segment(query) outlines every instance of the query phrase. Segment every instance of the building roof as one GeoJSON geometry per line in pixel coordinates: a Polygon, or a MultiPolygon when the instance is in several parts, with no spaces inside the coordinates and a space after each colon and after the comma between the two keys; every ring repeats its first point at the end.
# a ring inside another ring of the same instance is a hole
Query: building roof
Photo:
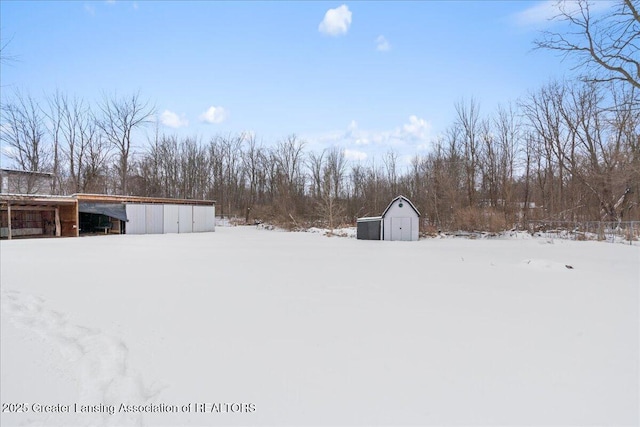
{"type": "Polygon", "coordinates": [[[112,195],[96,194],[78,193],[71,196],[79,201],[111,203],[137,203],[160,204],[174,204],[197,205],[214,205],[216,201],[210,200],[182,199],[152,197],[132,196],[112,195]]]}
{"type": "Polygon", "coordinates": [[[39,206],[68,204],[72,205],[76,203],[76,200],[69,196],[57,196],[33,194],[8,194],[0,194],[0,203],[4,205],[8,203],[19,205],[30,205],[39,206]]]}
{"type": "Polygon", "coordinates": [[[378,221],[382,220],[382,216],[379,216],[375,217],[362,217],[357,219],[357,222],[365,222],[378,221]]]}
{"type": "Polygon", "coordinates": [[[32,175],[36,175],[44,177],[52,177],[56,176],[52,173],[45,172],[29,171],[10,169],[4,168],[0,168],[0,172],[3,172],[9,174],[21,174],[32,175]]]}
{"type": "Polygon", "coordinates": [[[0,201],[4,204],[9,203],[14,204],[37,205],[66,204],[74,204],[78,202],[109,203],[136,203],[161,204],[205,205],[210,206],[215,205],[215,201],[209,200],[178,199],[132,196],[126,196],[95,194],[87,194],[81,193],[68,196],[52,195],[4,193],[0,195],[0,201]]]}
{"type": "Polygon", "coordinates": [[[393,204],[398,200],[401,199],[409,204],[413,210],[417,213],[418,216],[421,216],[420,212],[417,209],[409,199],[404,196],[400,195],[393,199],[387,207],[382,214],[382,217],[384,217],[393,204]]]}

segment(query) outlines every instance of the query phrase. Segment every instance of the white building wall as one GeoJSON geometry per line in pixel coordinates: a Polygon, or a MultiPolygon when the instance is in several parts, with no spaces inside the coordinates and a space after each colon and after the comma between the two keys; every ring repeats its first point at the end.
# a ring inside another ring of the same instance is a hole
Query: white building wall
{"type": "Polygon", "coordinates": [[[193,210],[191,205],[178,205],[179,209],[179,233],[191,233],[193,230],[193,210]]]}
{"type": "Polygon", "coordinates": [[[163,226],[164,233],[179,233],[179,205],[163,205],[163,226]]]}
{"type": "Polygon", "coordinates": [[[406,200],[400,199],[393,202],[393,203],[386,212],[383,221],[383,240],[418,240],[419,236],[419,216],[406,200]],[[400,202],[403,202],[403,207],[399,207],[400,202]]]}
{"type": "Polygon", "coordinates": [[[199,232],[214,231],[215,223],[214,221],[215,217],[215,212],[212,206],[193,206],[193,232],[199,232]]]}
{"type": "Polygon", "coordinates": [[[207,220],[206,224],[207,230],[205,231],[215,231],[215,206],[214,204],[211,208],[210,214],[207,216],[207,220]]]}
{"type": "Polygon", "coordinates": [[[125,230],[126,234],[146,234],[146,212],[145,205],[137,204],[127,204],[125,208],[127,217],[126,229],[125,230]]]}
{"type": "Polygon", "coordinates": [[[150,234],[204,232],[215,231],[215,206],[202,206],[163,204],[126,204],[126,210],[128,221],[126,225],[126,234],[150,234]]]}
{"type": "Polygon", "coordinates": [[[146,234],[160,234],[164,233],[164,206],[159,204],[149,204],[145,205],[146,215],[146,234]]]}

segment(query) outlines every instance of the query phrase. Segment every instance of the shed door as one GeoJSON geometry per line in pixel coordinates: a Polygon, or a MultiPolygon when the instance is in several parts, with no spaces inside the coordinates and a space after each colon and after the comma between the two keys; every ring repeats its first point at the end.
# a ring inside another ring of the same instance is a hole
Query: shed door
{"type": "Polygon", "coordinates": [[[193,206],[193,232],[212,231],[207,229],[207,222],[208,218],[207,218],[209,211],[213,212],[210,206],[193,206]]]}
{"type": "Polygon", "coordinates": [[[163,229],[164,233],[179,233],[179,205],[168,205],[164,205],[163,216],[163,229]]]}
{"type": "Polygon", "coordinates": [[[191,205],[179,205],[179,233],[191,233],[193,230],[193,210],[191,205]]]}
{"type": "Polygon", "coordinates": [[[391,240],[411,241],[411,218],[407,217],[391,217],[391,240]]]}

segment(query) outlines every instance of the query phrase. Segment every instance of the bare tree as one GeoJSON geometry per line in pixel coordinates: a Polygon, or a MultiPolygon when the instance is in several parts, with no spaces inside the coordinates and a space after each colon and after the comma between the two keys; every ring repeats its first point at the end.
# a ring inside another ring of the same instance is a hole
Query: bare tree
{"type": "Polygon", "coordinates": [[[242,161],[244,172],[247,178],[249,187],[245,203],[245,222],[248,223],[254,205],[257,201],[261,183],[265,181],[264,174],[264,150],[257,142],[255,134],[251,134],[246,137],[244,141],[245,147],[242,153],[242,161]]]}
{"type": "MultiPolygon", "coordinates": [[[[582,86],[573,86],[569,88],[565,102],[561,104],[561,113],[571,141],[571,152],[560,152],[566,160],[563,164],[586,188],[597,201],[602,219],[612,221],[620,221],[622,216],[621,206],[624,210],[625,202],[631,191],[630,173],[633,176],[629,167],[630,159],[627,149],[629,135],[633,140],[638,136],[628,133],[629,126],[637,127],[638,123],[634,119],[633,110],[628,108],[611,112],[601,107],[604,96],[592,83],[582,86]]],[[[615,87],[609,90],[615,93],[615,87]]]]}
{"type": "Polygon", "coordinates": [[[320,154],[313,152],[313,151],[309,153],[307,163],[310,174],[311,180],[311,189],[310,187],[311,195],[316,199],[320,199],[322,194],[323,176],[322,177],[323,165],[325,160],[324,158],[327,150],[323,150],[320,154]]]}
{"type": "Polygon", "coordinates": [[[480,132],[478,136],[480,142],[478,154],[478,168],[481,174],[481,181],[480,186],[483,192],[483,196],[486,200],[481,203],[485,205],[488,198],[489,205],[494,208],[498,206],[498,187],[499,163],[498,159],[499,155],[499,147],[494,138],[494,135],[490,120],[486,119],[481,121],[479,128],[480,132]]]}
{"type": "Polygon", "coordinates": [[[507,108],[499,107],[494,122],[494,127],[499,148],[499,185],[504,206],[505,220],[509,220],[509,216],[515,201],[513,197],[515,177],[515,171],[517,160],[517,153],[519,152],[520,124],[516,118],[516,113],[510,104],[507,108]]]}
{"type": "Polygon", "coordinates": [[[569,209],[574,209],[573,202],[566,190],[567,157],[573,153],[571,146],[572,142],[568,136],[562,120],[561,107],[566,95],[566,86],[558,82],[552,82],[530,95],[528,99],[521,103],[522,110],[532,131],[531,136],[537,141],[535,145],[536,179],[541,196],[541,203],[550,214],[559,214],[569,209]]]}
{"type": "Polygon", "coordinates": [[[343,182],[346,169],[346,161],[343,148],[333,147],[327,153],[326,171],[331,181],[332,194],[335,200],[339,198],[343,188],[343,182]]]}
{"type": "Polygon", "coordinates": [[[162,159],[160,151],[160,142],[159,123],[156,121],[152,138],[148,138],[147,145],[147,150],[137,164],[138,173],[142,180],[142,187],[139,192],[141,195],[153,197],[161,197],[165,196],[162,190],[164,188],[162,184],[162,159]]]}
{"type": "Polygon", "coordinates": [[[99,106],[102,116],[98,123],[100,128],[108,142],[115,148],[118,157],[117,164],[117,168],[119,179],[118,191],[122,194],[128,194],[127,180],[130,169],[133,141],[133,132],[138,128],[142,126],[149,121],[154,112],[154,107],[149,105],[149,101],[142,101],[138,92],[134,94],[125,98],[119,98],[115,95],[108,97],[105,95],[99,106]]]}
{"type": "Polygon", "coordinates": [[[206,198],[210,185],[210,173],[209,160],[206,149],[204,149],[196,138],[185,138],[180,145],[179,159],[180,177],[180,197],[185,198],[206,198]]]}
{"type": "Polygon", "coordinates": [[[461,131],[464,150],[464,158],[467,198],[468,206],[473,207],[476,202],[476,182],[478,170],[478,159],[480,148],[480,144],[478,140],[479,132],[479,104],[472,98],[467,106],[464,101],[457,102],[455,106],[457,117],[456,125],[460,127],[461,131]]]}
{"type": "Polygon", "coordinates": [[[389,194],[384,195],[388,198],[392,198],[397,196],[398,190],[398,168],[397,170],[398,153],[393,150],[389,150],[384,157],[383,161],[385,168],[387,177],[387,181],[389,189],[389,194]]]}
{"type": "Polygon", "coordinates": [[[592,76],[583,76],[589,81],[599,82],[608,81],[624,81],[640,90],[640,56],[638,52],[640,44],[640,10],[637,0],[617,0],[615,6],[599,17],[592,12],[590,0],[579,0],[570,2],[558,1],[559,14],[553,19],[568,23],[571,30],[567,33],[545,31],[541,39],[535,41],[536,47],[560,52],[565,58],[570,57],[576,60],[576,68],[584,68],[592,72],[592,76]]]}
{"type": "Polygon", "coordinates": [[[13,102],[3,104],[1,108],[4,124],[4,128],[0,135],[0,140],[8,146],[6,153],[8,158],[14,162],[16,168],[26,171],[47,171],[50,167],[49,163],[51,155],[50,148],[46,143],[44,137],[46,130],[44,123],[44,115],[37,101],[29,95],[24,95],[16,90],[13,102]]]}
{"type": "Polygon", "coordinates": [[[337,219],[344,214],[344,206],[340,200],[346,167],[346,163],[343,150],[338,147],[333,147],[328,150],[324,150],[320,156],[309,156],[316,161],[312,163],[312,172],[314,175],[314,182],[318,177],[315,176],[319,171],[320,185],[319,191],[316,190],[319,196],[316,201],[320,215],[327,221],[329,228],[333,229],[336,224],[337,219]]]}
{"type": "Polygon", "coordinates": [[[13,62],[17,60],[16,56],[9,53],[8,51],[8,47],[14,38],[12,37],[7,40],[0,41],[0,64],[8,64],[13,62]]]}
{"type": "Polygon", "coordinates": [[[280,214],[290,218],[297,213],[302,204],[301,197],[304,193],[305,178],[302,170],[304,158],[303,151],[306,142],[299,139],[293,134],[280,141],[273,152],[273,157],[272,161],[275,161],[277,169],[277,177],[278,195],[280,199],[279,205],[281,209],[280,214]]]}
{"type": "Polygon", "coordinates": [[[91,120],[85,129],[87,137],[84,166],[81,172],[82,192],[90,192],[94,193],[105,192],[107,176],[107,164],[110,158],[111,154],[109,145],[98,128],[95,120],[91,120]]]}
{"type": "Polygon", "coordinates": [[[62,114],[60,126],[62,138],[64,142],[62,149],[68,163],[69,182],[68,185],[70,192],[75,193],[81,192],[85,186],[83,183],[83,174],[85,166],[86,156],[91,139],[96,138],[96,129],[91,122],[92,118],[89,111],[87,111],[83,101],[76,99],[69,100],[66,96],[63,95],[56,99],[61,105],[62,114]]]}
{"type": "Polygon", "coordinates": [[[61,131],[63,115],[63,103],[62,101],[63,95],[58,89],[54,94],[47,99],[49,109],[45,113],[47,118],[49,135],[52,145],[52,171],[54,174],[54,179],[52,185],[52,194],[58,194],[61,189],[63,168],[60,150],[61,131]]]}

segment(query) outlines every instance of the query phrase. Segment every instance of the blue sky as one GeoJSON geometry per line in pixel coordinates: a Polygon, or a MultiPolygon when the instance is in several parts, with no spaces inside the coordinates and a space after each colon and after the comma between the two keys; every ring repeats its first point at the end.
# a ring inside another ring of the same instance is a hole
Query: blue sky
{"type": "Polygon", "coordinates": [[[550,52],[532,50],[532,42],[549,23],[553,1],[409,2],[263,2],[41,1],[1,1],[0,8],[2,43],[11,40],[6,53],[18,59],[1,65],[2,101],[8,100],[15,88],[39,98],[58,90],[94,104],[105,94],[128,95],[137,91],[155,105],[161,133],[195,136],[206,142],[214,135],[251,131],[267,146],[292,133],[307,141],[311,150],[335,145],[345,148],[350,159],[369,161],[392,149],[405,158],[429,151],[431,141],[455,120],[455,102],[472,97],[481,104],[481,114],[491,115],[498,104],[507,104],[553,79],[571,75],[571,64],[550,52]]]}

